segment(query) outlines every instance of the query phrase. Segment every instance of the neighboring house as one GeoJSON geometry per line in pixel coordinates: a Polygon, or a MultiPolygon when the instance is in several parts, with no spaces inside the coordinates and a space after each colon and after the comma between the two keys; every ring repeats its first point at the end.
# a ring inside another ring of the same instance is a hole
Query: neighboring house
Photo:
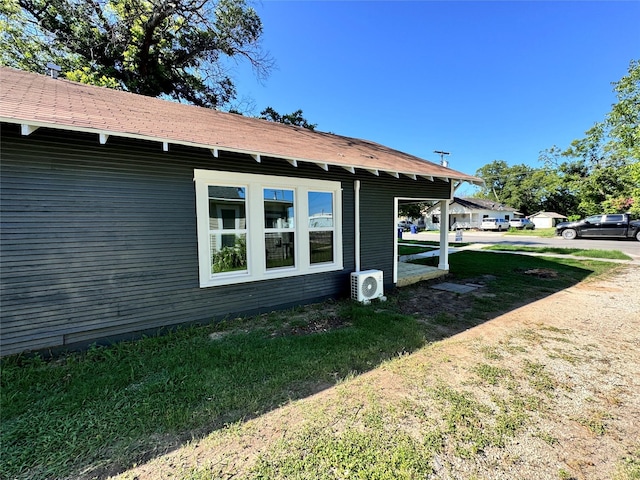
{"type": "MultiPolygon", "coordinates": [[[[454,197],[449,206],[449,229],[464,228],[462,229],[479,228],[483,218],[500,218],[508,220],[522,216],[513,208],[497,202],[481,199],[465,197],[454,197]]],[[[441,219],[440,203],[434,205],[425,212],[425,218],[426,228],[432,230],[436,230],[440,229],[441,219]]]]}
{"type": "Polygon", "coordinates": [[[535,224],[536,228],[554,228],[558,223],[567,221],[568,220],[566,216],[553,212],[546,212],[542,211],[537,213],[536,213],[529,216],[529,219],[535,224]]]}
{"type": "MultiPolygon", "coordinates": [[[[438,201],[446,212],[452,193],[460,182],[482,183],[480,179],[375,143],[94,86],[90,86],[2,67],[0,71],[1,171],[0,199],[1,231],[1,355],[31,350],[64,348],[158,332],[181,323],[207,322],[233,315],[249,315],[350,294],[350,272],[371,269],[383,270],[386,289],[397,283],[396,221],[399,201],[438,201]]],[[[441,234],[440,270],[448,270],[447,237],[441,234]]]]}

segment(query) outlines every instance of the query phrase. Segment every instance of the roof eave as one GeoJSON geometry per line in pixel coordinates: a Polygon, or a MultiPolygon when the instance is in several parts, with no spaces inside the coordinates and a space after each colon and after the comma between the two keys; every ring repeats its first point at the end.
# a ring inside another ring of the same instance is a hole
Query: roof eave
{"type": "Polygon", "coordinates": [[[420,177],[432,181],[438,180],[467,182],[480,186],[484,185],[484,181],[477,177],[453,175],[435,175],[414,171],[399,171],[380,168],[373,172],[371,167],[357,164],[341,163],[298,157],[293,157],[272,152],[243,149],[217,144],[207,144],[164,137],[158,137],[131,132],[126,132],[107,130],[28,119],[23,119],[0,116],[0,121],[20,125],[22,135],[29,135],[39,128],[49,128],[66,131],[70,131],[94,134],[98,135],[100,144],[105,144],[110,136],[155,142],[159,143],[164,151],[168,151],[170,145],[179,145],[209,150],[215,158],[220,150],[230,152],[249,155],[259,163],[262,157],[278,158],[287,161],[295,168],[299,162],[315,164],[326,171],[329,166],[342,168],[354,174],[356,169],[367,171],[378,176],[381,171],[395,178],[403,176],[416,180],[420,177]]]}

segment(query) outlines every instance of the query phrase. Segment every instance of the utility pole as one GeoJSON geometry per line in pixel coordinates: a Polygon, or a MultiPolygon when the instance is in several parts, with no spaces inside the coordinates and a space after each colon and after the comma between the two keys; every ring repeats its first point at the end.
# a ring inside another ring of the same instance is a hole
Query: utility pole
{"type": "Polygon", "coordinates": [[[448,167],[448,163],[444,158],[445,155],[450,155],[450,152],[438,151],[434,151],[434,153],[439,154],[441,158],[441,162],[440,162],[442,166],[448,167]]]}

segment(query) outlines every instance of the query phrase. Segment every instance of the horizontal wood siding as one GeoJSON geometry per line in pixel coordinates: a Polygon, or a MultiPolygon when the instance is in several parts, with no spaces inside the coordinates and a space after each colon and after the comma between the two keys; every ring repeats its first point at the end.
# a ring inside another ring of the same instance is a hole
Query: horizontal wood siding
{"type": "Polygon", "coordinates": [[[313,164],[301,163],[296,169],[284,160],[265,158],[259,164],[246,155],[220,153],[216,159],[208,151],[171,145],[169,152],[162,152],[162,144],[110,137],[106,145],[99,145],[97,135],[55,131],[41,128],[29,136],[20,136],[18,125],[2,125],[1,151],[0,303],[2,310],[0,353],[6,355],[28,350],[72,345],[167,327],[186,322],[206,322],[232,315],[251,314],[349,294],[349,274],[354,268],[354,179],[362,180],[362,268],[383,268],[386,283],[391,281],[393,262],[393,194],[425,193],[435,185],[425,180],[383,178],[367,173],[354,175],[341,168],[330,167],[328,172],[313,164]],[[220,287],[199,288],[193,168],[341,181],[343,186],[343,271],[220,287]]]}
{"type": "Polygon", "coordinates": [[[394,201],[396,197],[423,199],[440,198],[448,198],[450,188],[448,183],[440,180],[431,181],[424,179],[413,180],[407,177],[395,178],[381,172],[380,177],[368,178],[362,181],[360,193],[361,201],[361,270],[378,269],[383,271],[385,288],[393,287],[393,270],[395,266],[395,260],[393,256],[394,243],[397,237],[396,219],[394,215],[394,201]]]}

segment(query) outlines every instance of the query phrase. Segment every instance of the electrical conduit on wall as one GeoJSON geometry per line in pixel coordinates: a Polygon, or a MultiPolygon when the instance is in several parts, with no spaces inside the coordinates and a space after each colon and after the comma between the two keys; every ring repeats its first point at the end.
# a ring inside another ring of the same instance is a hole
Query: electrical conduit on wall
{"type": "Polygon", "coordinates": [[[355,180],[354,185],[355,201],[354,199],[355,207],[355,271],[360,273],[360,180],[355,180]]]}

